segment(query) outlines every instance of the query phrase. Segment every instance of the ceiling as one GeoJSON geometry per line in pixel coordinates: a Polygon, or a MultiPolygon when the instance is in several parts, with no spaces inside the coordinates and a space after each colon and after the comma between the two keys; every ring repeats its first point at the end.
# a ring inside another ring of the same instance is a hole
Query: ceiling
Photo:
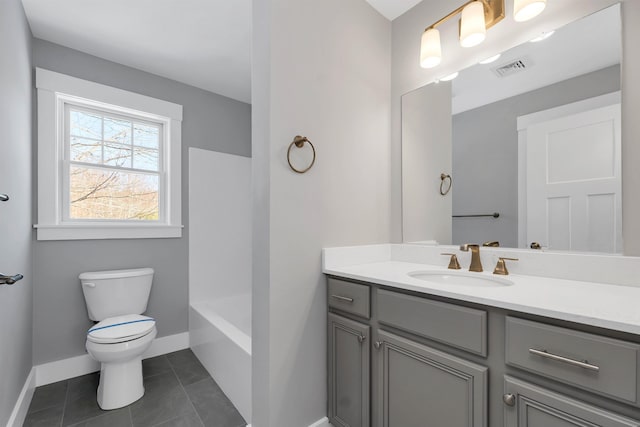
{"type": "Polygon", "coordinates": [[[558,82],[620,63],[622,54],[620,8],[615,5],[558,29],[549,39],[535,43],[528,42],[504,52],[497,61],[486,65],[478,64],[461,71],[459,75],[453,82],[452,110],[454,114],[504,99],[558,82]],[[504,77],[499,77],[494,73],[493,69],[513,62],[521,58],[528,64],[526,70],[504,77]]]}
{"type": "Polygon", "coordinates": [[[75,49],[96,56],[194,86],[238,100],[249,103],[251,98],[251,0],[119,0],[99,1],[77,0],[22,0],[32,32],[35,37],[75,49]]]}
{"type": "Polygon", "coordinates": [[[403,14],[410,9],[422,1],[423,0],[366,0],[367,2],[389,20],[393,20],[403,14]]]}
{"type": "MultiPolygon", "coordinates": [[[[247,103],[251,103],[251,0],[121,0],[99,1],[75,0],[22,0],[33,35],[39,38],[115,62],[197,87],[247,103]]],[[[420,2],[422,0],[365,0],[389,20],[393,20],[420,2]]]]}

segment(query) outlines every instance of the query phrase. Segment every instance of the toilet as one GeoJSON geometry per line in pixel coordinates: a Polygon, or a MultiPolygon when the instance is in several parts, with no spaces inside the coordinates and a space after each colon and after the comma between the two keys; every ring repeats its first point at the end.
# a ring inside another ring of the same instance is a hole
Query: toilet
{"type": "Polygon", "coordinates": [[[79,275],[90,319],[97,322],[87,333],[86,349],[91,357],[101,363],[100,379],[97,395],[97,402],[101,409],[108,410],[124,407],[141,398],[144,394],[142,371],[142,355],[150,346],[157,333],[154,318],[142,315],[146,310],[154,272],[152,268],[139,268],[135,269],[86,272],[79,275]]]}

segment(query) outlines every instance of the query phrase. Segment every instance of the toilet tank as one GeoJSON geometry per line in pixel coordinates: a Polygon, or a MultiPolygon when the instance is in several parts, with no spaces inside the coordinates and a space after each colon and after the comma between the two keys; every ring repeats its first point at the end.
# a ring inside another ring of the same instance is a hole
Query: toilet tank
{"type": "Polygon", "coordinates": [[[139,268],[135,269],[115,270],[82,273],[79,277],[87,306],[89,318],[95,321],[101,321],[110,317],[128,314],[143,314],[146,310],[154,272],[152,268],[139,268]]]}

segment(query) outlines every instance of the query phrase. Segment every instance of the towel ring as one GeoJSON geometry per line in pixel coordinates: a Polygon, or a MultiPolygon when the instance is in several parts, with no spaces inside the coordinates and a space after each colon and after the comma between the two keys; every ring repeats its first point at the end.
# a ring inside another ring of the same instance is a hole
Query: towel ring
{"type": "Polygon", "coordinates": [[[440,194],[444,196],[444,195],[448,194],[451,189],[452,185],[452,179],[450,175],[449,174],[441,173],[440,177],[441,181],[440,186],[440,194]],[[449,179],[448,180],[448,186],[444,190],[445,180],[449,179]]]}
{"type": "Polygon", "coordinates": [[[288,148],[287,155],[287,160],[289,165],[291,169],[297,173],[303,174],[309,170],[314,165],[316,158],[316,153],[315,148],[311,142],[308,138],[303,136],[297,135],[291,143],[288,148]],[[303,148],[305,141],[310,145],[313,152],[313,157],[311,162],[306,168],[302,169],[296,169],[291,162],[290,156],[291,150],[294,145],[298,148],[303,148]]]}

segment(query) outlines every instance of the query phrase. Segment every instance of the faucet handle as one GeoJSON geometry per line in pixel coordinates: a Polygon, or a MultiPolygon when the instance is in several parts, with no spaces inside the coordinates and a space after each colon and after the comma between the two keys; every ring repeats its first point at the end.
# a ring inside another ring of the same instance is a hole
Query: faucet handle
{"type": "Polygon", "coordinates": [[[457,269],[455,270],[461,269],[461,267],[458,261],[457,256],[455,253],[441,253],[441,255],[446,255],[451,257],[449,262],[448,269],[457,269]]]}
{"type": "Polygon", "coordinates": [[[518,261],[518,259],[514,258],[503,257],[499,257],[495,268],[493,272],[493,274],[502,275],[507,275],[509,274],[508,270],[506,266],[505,260],[514,261],[518,261]]]}
{"type": "Polygon", "coordinates": [[[482,244],[483,247],[499,247],[500,245],[499,241],[487,241],[482,244]]]}

